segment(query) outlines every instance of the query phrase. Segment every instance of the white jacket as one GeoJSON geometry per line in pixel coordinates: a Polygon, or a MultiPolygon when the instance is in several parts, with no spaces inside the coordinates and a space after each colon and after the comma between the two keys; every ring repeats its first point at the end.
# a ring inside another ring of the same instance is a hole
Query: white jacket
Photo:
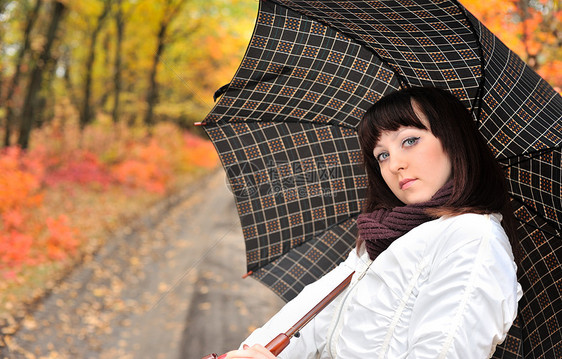
{"type": "Polygon", "coordinates": [[[354,270],[355,274],[349,287],[300,332],[300,337],[291,339],[291,343],[278,358],[339,358],[343,359],[398,358],[487,358],[492,355],[497,344],[503,341],[517,314],[517,303],[523,293],[516,277],[516,268],[508,239],[500,224],[501,216],[466,214],[449,218],[442,218],[424,223],[398,239],[372,263],[364,251],[359,257],[354,249],[345,261],[318,281],[308,286],[267,323],[251,335],[244,343],[251,345],[255,343],[266,344],[277,335],[286,331],[328,293],[354,270]]]}

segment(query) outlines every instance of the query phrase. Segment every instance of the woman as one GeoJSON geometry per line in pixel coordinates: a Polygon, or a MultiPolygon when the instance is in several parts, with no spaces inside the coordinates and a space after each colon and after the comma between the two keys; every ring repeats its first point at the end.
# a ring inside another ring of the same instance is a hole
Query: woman
{"type": "Polygon", "coordinates": [[[349,287],[309,323],[278,358],[489,358],[504,339],[517,314],[517,303],[522,294],[517,279],[513,252],[517,249],[502,171],[475,126],[469,113],[457,99],[446,91],[434,88],[408,88],[383,97],[367,111],[358,128],[364,163],[369,181],[365,211],[357,218],[358,232],[357,250],[352,251],[344,262],[317,282],[308,286],[264,326],[253,333],[246,341],[242,350],[230,351],[226,358],[275,358],[261,344],[267,343],[279,333],[286,331],[295,321],[294,313],[306,306],[317,293],[326,293],[350,272],[356,271],[349,287]]]}

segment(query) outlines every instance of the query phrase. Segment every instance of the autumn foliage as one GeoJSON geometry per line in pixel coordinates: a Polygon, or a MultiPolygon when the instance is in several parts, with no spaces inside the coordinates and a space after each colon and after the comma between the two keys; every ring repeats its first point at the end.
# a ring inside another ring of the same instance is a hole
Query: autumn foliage
{"type": "Polygon", "coordinates": [[[135,135],[130,131],[110,141],[111,133],[108,126],[93,126],[88,135],[91,141],[82,139],[73,143],[69,138],[81,136],[71,128],[65,128],[66,137],[57,135],[56,126],[43,129],[36,140],[42,144],[25,152],[16,147],[5,148],[0,154],[0,249],[0,278],[15,279],[23,268],[40,265],[47,262],[66,261],[79,253],[85,239],[76,223],[80,221],[73,213],[52,215],[48,208],[56,207],[57,203],[45,203],[45,194],[57,189],[74,200],[79,200],[82,189],[99,193],[110,190],[128,191],[130,195],[145,191],[163,195],[172,188],[174,179],[183,174],[215,167],[218,162],[215,150],[209,141],[188,132],[183,132],[170,123],[156,126],[153,136],[135,135]]]}
{"type": "Polygon", "coordinates": [[[531,1],[527,0],[461,0],[462,4],[532,68],[556,89],[562,93],[562,6],[560,1],[544,0],[531,1]]]}
{"type": "MultiPolygon", "coordinates": [[[[40,180],[36,174],[41,172],[28,167],[30,163],[17,148],[8,148],[0,158],[0,195],[2,199],[0,203],[0,208],[2,231],[0,235],[0,263],[4,269],[16,269],[22,265],[36,263],[36,257],[30,255],[33,245],[33,238],[37,233],[36,225],[29,225],[29,220],[34,209],[42,203],[42,198],[40,190],[40,180]]],[[[13,271],[6,274],[13,275],[13,271]]]]}

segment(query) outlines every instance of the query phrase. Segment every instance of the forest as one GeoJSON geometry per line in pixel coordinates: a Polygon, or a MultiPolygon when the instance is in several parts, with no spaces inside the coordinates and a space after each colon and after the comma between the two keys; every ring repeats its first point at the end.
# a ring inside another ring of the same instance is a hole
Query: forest
{"type": "MultiPolygon", "coordinates": [[[[194,125],[213,107],[213,91],[230,81],[244,53],[254,25],[258,2],[249,0],[0,0],[0,224],[0,299],[0,312],[13,307],[14,303],[37,295],[70,266],[88,256],[104,242],[108,232],[142,212],[146,206],[188,185],[219,165],[213,147],[194,125]]],[[[562,7],[559,0],[462,0],[463,4],[537,72],[560,92],[562,87],[562,7]]]]}
{"type": "Polygon", "coordinates": [[[214,91],[230,80],[242,57],[253,29],[258,3],[254,1],[222,0],[22,0],[12,1],[0,0],[0,209],[0,312],[11,309],[15,303],[29,301],[54,284],[59,276],[75,263],[83,261],[105,242],[111,232],[124,226],[152,204],[185,188],[218,165],[217,153],[202,132],[193,128],[193,123],[201,120],[212,107],[214,91]]]}

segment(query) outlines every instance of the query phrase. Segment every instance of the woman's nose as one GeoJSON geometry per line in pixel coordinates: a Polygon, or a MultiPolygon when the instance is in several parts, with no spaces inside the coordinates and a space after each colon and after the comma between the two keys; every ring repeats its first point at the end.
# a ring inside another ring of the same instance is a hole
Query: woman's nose
{"type": "Polygon", "coordinates": [[[401,170],[405,169],[407,166],[407,162],[404,157],[400,154],[395,154],[390,156],[389,155],[388,161],[389,159],[389,169],[393,172],[398,172],[401,170]]]}

